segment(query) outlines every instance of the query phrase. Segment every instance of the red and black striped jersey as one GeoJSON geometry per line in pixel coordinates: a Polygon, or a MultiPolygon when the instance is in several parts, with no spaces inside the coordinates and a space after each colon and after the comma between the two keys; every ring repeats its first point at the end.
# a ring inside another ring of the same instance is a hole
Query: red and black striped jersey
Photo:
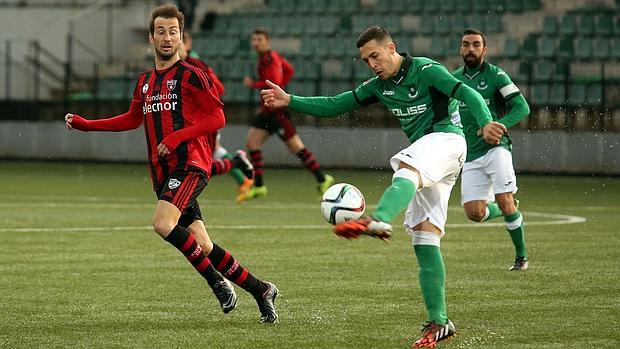
{"type": "Polygon", "coordinates": [[[96,120],[87,120],[75,114],[72,127],[86,131],[121,131],[136,128],[143,122],[147,145],[148,159],[153,185],[156,190],[174,169],[186,170],[191,167],[200,168],[210,177],[212,152],[216,131],[224,126],[225,122],[222,103],[215,86],[201,69],[179,60],[168,69],[146,71],[139,76],[134,92],[130,109],[127,113],[106,119],[96,120]],[[158,156],[157,148],[159,144],[164,144],[170,152],[169,156],[162,157],[158,156]]]}

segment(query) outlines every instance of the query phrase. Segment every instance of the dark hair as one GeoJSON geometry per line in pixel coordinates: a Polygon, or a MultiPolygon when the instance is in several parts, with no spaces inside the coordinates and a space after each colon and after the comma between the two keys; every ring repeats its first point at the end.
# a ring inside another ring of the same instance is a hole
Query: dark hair
{"type": "Polygon", "coordinates": [[[177,18],[179,23],[180,31],[183,32],[184,26],[184,14],[178,10],[176,6],[172,4],[166,4],[158,7],[154,9],[151,15],[150,26],[149,25],[150,34],[154,34],[154,23],[155,19],[159,17],[168,18],[177,18]]]}
{"type": "Polygon", "coordinates": [[[463,32],[462,36],[471,35],[479,35],[482,37],[483,47],[486,47],[486,40],[485,36],[480,30],[473,28],[468,28],[463,32]]]}
{"type": "Polygon", "coordinates": [[[267,29],[263,27],[256,27],[253,32],[252,34],[255,35],[264,35],[268,40],[269,38],[269,33],[267,29]]]}
{"type": "Polygon", "coordinates": [[[380,26],[371,26],[362,32],[358,37],[356,43],[356,47],[359,48],[363,46],[368,42],[372,40],[381,41],[387,40],[392,41],[392,38],[390,34],[387,30],[380,26]]]}

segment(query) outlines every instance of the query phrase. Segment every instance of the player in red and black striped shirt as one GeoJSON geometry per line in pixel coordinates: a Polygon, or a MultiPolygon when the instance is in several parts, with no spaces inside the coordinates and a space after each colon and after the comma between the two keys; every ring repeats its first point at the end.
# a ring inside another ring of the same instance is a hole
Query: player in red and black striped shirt
{"type": "MultiPolygon", "coordinates": [[[[290,118],[290,113],[287,109],[271,110],[261,104],[261,110],[252,124],[247,136],[247,147],[255,172],[255,180],[254,187],[248,192],[237,197],[237,201],[239,202],[266,195],[267,189],[263,181],[263,170],[264,162],[261,148],[271,134],[276,133],[287,146],[289,152],[297,156],[307,169],[313,173],[318,183],[319,192],[324,193],[334,182],[334,178],[323,173],[320,165],[312,151],[304,145],[295,128],[290,118]]],[[[255,51],[259,54],[257,71],[259,79],[255,80],[245,76],[244,83],[247,87],[260,90],[268,88],[265,81],[268,80],[284,88],[293,76],[294,72],[292,65],[276,51],[271,49],[269,34],[265,28],[256,28],[252,35],[252,45],[255,51]]]]}
{"type": "Polygon", "coordinates": [[[149,40],[155,51],[155,69],[143,73],[139,76],[129,111],[115,117],[98,120],[88,120],[75,114],[66,114],[65,119],[68,128],[86,131],[123,131],[138,128],[143,122],[148,150],[148,158],[153,187],[159,199],[153,219],[154,231],[177,248],[206,280],[219,300],[222,310],[226,313],[234,309],[237,299],[233,287],[226,279],[231,280],[254,296],[261,312],[261,322],[275,322],[278,318],[273,304],[278,291],[274,284],[256,279],[248,270],[241,266],[230,253],[211,241],[207,233],[196,198],[206,186],[210,175],[212,159],[212,147],[216,131],[225,126],[225,118],[217,90],[202,70],[180,60],[178,50],[182,35],[184,17],[175,6],[168,4],[156,8],[151,15],[149,40]]]}

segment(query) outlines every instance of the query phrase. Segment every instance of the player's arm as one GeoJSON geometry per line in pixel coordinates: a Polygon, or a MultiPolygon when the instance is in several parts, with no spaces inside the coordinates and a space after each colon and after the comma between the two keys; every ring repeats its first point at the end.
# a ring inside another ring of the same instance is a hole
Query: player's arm
{"type": "Polygon", "coordinates": [[[527,116],[530,112],[529,106],[526,100],[517,87],[506,73],[500,70],[497,74],[497,78],[500,86],[499,92],[506,103],[507,109],[510,111],[503,117],[498,121],[503,124],[508,128],[514,126],[527,116]]]}
{"type": "Polygon", "coordinates": [[[282,57],[282,62],[281,60],[282,68],[282,80],[281,85],[284,89],[286,87],[289,81],[290,81],[294,74],[294,69],[292,65],[291,65],[289,61],[282,57]]]}
{"type": "Polygon", "coordinates": [[[446,95],[463,102],[469,107],[471,115],[476,119],[475,121],[482,130],[482,135],[486,142],[493,144],[499,144],[502,135],[507,131],[504,125],[493,121],[490,111],[481,95],[471,88],[467,86],[450,74],[445,67],[437,64],[428,63],[420,68],[420,74],[422,78],[427,80],[434,87],[446,95]]]}
{"type": "Polygon", "coordinates": [[[361,106],[357,101],[353,91],[345,92],[335,96],[325,97],[321,96],[309,97],[302,97],[293,95],[287,93],[277,85],[268,80],[267,84],[269,88],[261,91],[265,106],[274,109],[286,107],[299,112],[320,117],[335,117],[357,109],[361,106]]]}
{"type": "Polygon", "coordinates": [[[215,132],[225,126],[225,117],[222,108],[222,103],[213,94],[208,88],[197,91],[195,96],[195,100],[198,104],[198,108],[205,116],[198,122],[191,126],[180,129],[166,136],[158,147],[158,152],[162,155],[167,155],[167,153],[162,147],[162,145],[166,147],[168,152],[177,148],[180,144],[189,140],[215,132]]]}
{"type": "Polygon", "coordinates": [[[83,131],[104,131],[119,132],[138,128],[141,124],[143,120],[142,113],[140,109],[140,102],[133,99],[129,111],[123,114],[115,116],[110,118],[94,120],[89,120],[79,115],[69,113],[65,115],[65,122],[68,129],[75,129],[83,131]]]}

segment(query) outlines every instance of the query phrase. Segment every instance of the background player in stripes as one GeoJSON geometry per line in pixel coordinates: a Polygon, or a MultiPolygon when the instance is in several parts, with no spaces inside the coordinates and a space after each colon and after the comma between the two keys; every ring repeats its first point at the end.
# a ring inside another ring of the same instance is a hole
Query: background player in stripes
{"type": "MultiPolygon", "coordinates": [[[[516,177],[512,159],[512,141],[507,133],[503,135],[499,144],[488,144],[480,137],[479,128],[470,116],[472,112],[468,106],[462,103],[460,109],[468,149],[466,161],[463,168],[461,186],[461,200],[468,218],[474,221],[481,222],[503,216],[509,234],[515,248],[516,259],[509,270],[525,270],[529,268],[528,256],[525,242],[523,216],[518,209],[513,195],[517,190],[516,177]]],[[[455,77],[481,94],[488,105],[493,119],[509,128],[517,124],[529,114],[529,107],[526,100],[506,72],[484,59],[488,51],[484,34],[476,29],[468,29],[463,32],[460,48],[460,52],[465,65],[452,73],[455,77]]]]}
{"type": "Polygon", "coordinates": [[[153,219],[153,227],[156,233],[179,250],[206,280],[216,295],[224,312],[228,313],[236,307],[237,297],[232,286],[227,280],[231,280],[254,296],[261,314],[260,321],[269,323],[277,320],[274,301],[278,291],[274,284],[257,279],[226,250],[211,241],[204,225],[196,198],[206,186],[211,171],[212,153],[211,147],[215,132],[224,126],[225,118],[216,88],[202,70],[180,60],[178,52],[183,30],[183,16],[174,5],[168,4],[155,8],[150,17],[149,40],[155,50],[155,68],[141,74],[138,79],[129,111],[115,117],[98,120],[88,120],[75,114],[67,114],[64,119],[68,128],[86,131],[121,131],[138,128],[144,122],[150,172],[153,184],[158,200],[153,219]]]}
{"type": "MultiPolygon", "coordinates": [[[[324,173],[313,152],[304,145],[295,128],[290,117],[290,112],[286,109],[272,110],[262,105],[259,113],[256,117],[247,135],[247,148],[253,165],[255,169],[255,181],[254,186],[247,194],[238,197],[239,202],[266,195],[268,190],[264,184],[263,177],[264,161],[261,148],[271,134],[276,133],[287,146],[290,153],[295,154],[308,170],[312,172],[319,184],[318,189],[320,193],[324,193],[334,182],[334,178],[324,173]]],[[[276,51],[272,50],[268,31],[264,28],[255,28],[251,40],[254,50],[259,54],[257,70],[258,76],[256,80],[245,76],[244,83],[247,87],[260,90],[268,87],[264,81],[268,80],[284,88],[295,73],[291,64],[276,51]]]]}

